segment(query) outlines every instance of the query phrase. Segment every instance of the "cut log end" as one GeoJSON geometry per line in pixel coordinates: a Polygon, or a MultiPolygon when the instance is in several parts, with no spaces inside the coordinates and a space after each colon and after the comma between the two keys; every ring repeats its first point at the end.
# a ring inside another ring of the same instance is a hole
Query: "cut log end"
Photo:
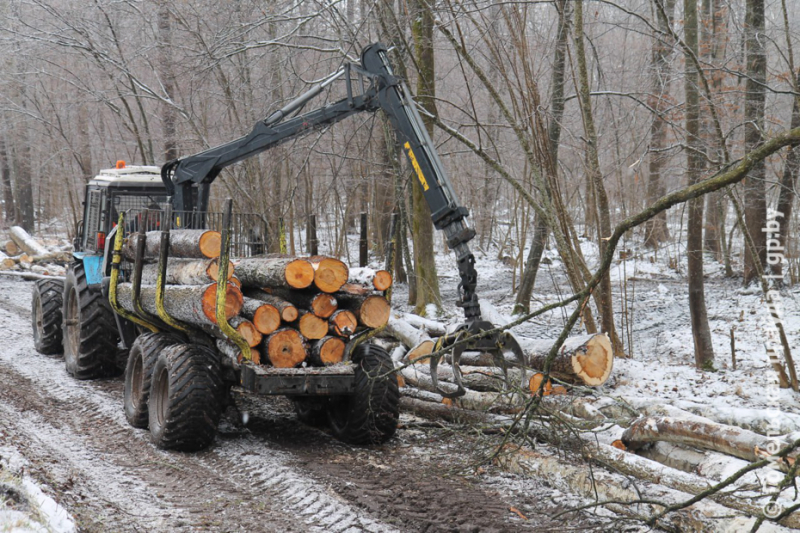
{"type": "Polygon", "coordinates": [[[407,355],[409,361],[415,364],[427,364],[428,362],[427,356],[432,353],[435,345],[434,341],[430,339],[426,339],[410,349],[407,355]]]}
{"type": "Polygon", "coordinates": [[[307,260],[297,259],[286,265],[284,276],[286,281],[289,286],[298,289],[303,289],[309,287],[314,282],[315,274],[313,266],[307,260]]]}
{"type": "Polygon", "coordinates": [[[330,336],[322,339],[317,342],[314,347],[314,359],[318,364],[329,365],[340,363],[343,359],[346,345],[342,339],[336,337],[330,336]]]}
{"type": "Polygon", "coordinates": [[[265,304],[259,307],[255,312],[253,318],[253,323],[258,331],[263,334],[270,334],[277,330],[280,326],[281,318],[279,311],[273,305],[265,304]]]}
{"type": "Polygon", "coordinates": [[[328,318],[337,310],[338,306],[337,300],[331,295],[326,293],[322,293],[314,297],[314,298],[311,304],[311,311],[317,316],[324,319],[328,318]]]}
{"type": "MultiPolygon", "coordinates": [[[[211,280],[217,281],[219,276],[219,259],[218,257],[210,262],[206,272],[211,280]]],[[[229,261],[227,275],[227,280],[230,281],[233,277],[235,268],[233,263],[229,261]]],[[[239,284],[236,286],[240,286],[240,282],[239,284]]],[[[238,278],[236,281],[239,282],[238,278]]]]}
{"type": "Polygon", "coordinates": [[[343,337],[348,337],[355,332],[357,325],[357,320],[355,315],[351,312],[347,310],[338,310],[330,317],[329,321],[332,332],[343,337]]]}
{"type": "Polygon", "coordinates": [[[200,251],[205,257],[212,258],[216,258],[220,256],[221,242],[221,234],[216,231],[206,231],[200,236],[198,245],[200,251]]]}
{"type": "Polygon", "coordinates": [[[384,297],[380,296],[368,296],[361,306],[359,312],[359,317],[360,321],[365,327],[376,328],[386,325],[389,319],[391,311],[390,305],[384,297]]]}
{"type": "MultiPolygon", "coordinates": [[[[235,286],[231,284],[227,284],[224,310],[226,319],[229,320],[239,314],[243,305],[243,296],[240,290],[235,286]]],[[[212,323],[216,324],[216,294],[217,284],[212,284],[207,287],[203,294],[202,301],[202,308],[205,315],[212,323]]]]}
{"type": "Polygon", "coordinates": [[[245,340],[248,344],[248,346],[252,348],[258,345],[262,339],[262,335],[251,321],[244,319],[238,319],[237,321],[236,330],[245,340]]]}
{"type": "Polygon", "coordinates": [[[572,359],[572,364],[575,375],[579,377],[582,382],[590,386],[599,386],[606,382],[609,377],[613,367],[613,353],[609,339],[606,335],[596,335],[587,343],[585,353],[576,352],[572,359]]]}
{"type": "MultiPolygon", "coordinates": [[[[250,360],[253,364],[260,365],[261,363],[261,358],[260,353],[257,349],[251,348],[250,350],[251,360],[250,360]]],[[[240,351],[236,361],[240,364],[244,362],[244,358],[240,351]]]]}
{"type": "Polygon", "coordinates": [[[346,264],[338,259],[325,257],[321,258],[313,258],[312,261],[315,271],[313,281],[317,288],[326,293],[332,293],[337,291],[347,282],[349,275],[349,270],[346,264]]]}
{"type": "Polygon", "coordinates": [[[308,339],[317,340],[321,339],[327,335],[328,331],[328,325],[327,321],[310,312],[307,312],[301,316],[297,324],[297,327],[301,334],[308,339]]]}
{"type": "Polygon", "coordinates": [[[375,274],[373,281],[373,285],[375,289],[380,291],[384,291],[388,289],[392,286],[393,281],[392,276],[390,272],[386,270],[378,270],[375,274]]]}
{"type": "Polygon", "coordinates": [[[268,358],[274,367],[281,368],[293,368],[299,366],[306,358],[307,352],[303,338],[298,331],[288,328],[284,328],[270,335],[267,340],[267,354],[268,358]]]}

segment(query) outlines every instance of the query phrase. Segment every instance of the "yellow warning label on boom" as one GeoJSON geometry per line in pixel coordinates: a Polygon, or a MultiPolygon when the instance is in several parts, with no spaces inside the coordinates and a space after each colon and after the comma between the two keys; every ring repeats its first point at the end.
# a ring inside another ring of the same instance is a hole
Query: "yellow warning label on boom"
{"type": "Polygon", "coordinates": [[[430,188],[424,176],[418,163],[415,155],[411,148],[410,144],[407,141],[404,146],[408,153],[409,158],[420,182],[423,188],[423,191],[426,191],[430,188]]]}

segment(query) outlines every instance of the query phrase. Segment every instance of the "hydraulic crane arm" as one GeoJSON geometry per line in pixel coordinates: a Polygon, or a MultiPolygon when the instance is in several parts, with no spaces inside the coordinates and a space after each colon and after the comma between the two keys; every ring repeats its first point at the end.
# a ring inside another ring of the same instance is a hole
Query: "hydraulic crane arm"
{"type": "Polygon", "coordinates": [[[256,125],[248,135],[194,155],[168,162],[162,168],[162,178],[173,199],[173,208],[178,211],[207,211],[210,184],[224,168],[317,129],[326,127],[362,111],[383,110],[394,127],[430,207],[434,226],[445,233],[449,247],[456,253],[461,282],[459,286],[459,306],[463,307],[469,329],[476,332],[480,329],[489,329],[491,324],[481,322],[481,314],[476,293],[477,277],[474,257],[467,244],[476,234],[466,223],[468,210],[460,205],[433,143],[416,108],[412,95],[405,84],[392,73],[385,46],[377,42],[362,50],[361,65],[347,64],[341,69],[256,125]],[[289,117],[339,78],[343,78],[347,89],[347,97],[328,105],[301,115],[289,117]]]}

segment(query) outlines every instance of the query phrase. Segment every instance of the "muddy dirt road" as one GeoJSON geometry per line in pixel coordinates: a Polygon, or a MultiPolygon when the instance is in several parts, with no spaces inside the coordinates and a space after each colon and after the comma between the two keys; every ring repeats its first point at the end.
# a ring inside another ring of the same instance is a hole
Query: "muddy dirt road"
{"type": "Polygon", "coordinates": [[[30,329],[30,283],[0,278],[0,324],[4,325],[0,351],[0,450],[12,448],[29,461],[28,474],[44,486],[46,492],[69,511],[82,531],[415,531],[512,531],[599,530],[603,526],[597,517],[579,515],[571,523],[549,521],[566,504],[555,491],[532,481],[496,472],[491,466],[475,467],[492,442],[403,415],[401,428],[392,442],[377,448],[350,447],[333,440],[322,430],[300,424],[286,400],[237,395],[237,409],[228,409],[213,447],[201,453],[188,454],[160,451],[151,444],[148,432],[129,427],[122,411],[122,379],[77,382],[68,376],[60,358],[41,356],[34,351],[30,329]],[[527,517],[525,521],[510,508],[514,507],[527,517]]]}

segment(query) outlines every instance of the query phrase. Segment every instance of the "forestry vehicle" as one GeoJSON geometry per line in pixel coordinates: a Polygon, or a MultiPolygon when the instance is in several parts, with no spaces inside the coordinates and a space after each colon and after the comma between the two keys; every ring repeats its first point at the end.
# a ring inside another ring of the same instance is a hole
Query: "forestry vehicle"
{"type": "MultiPolygon", "coordinates": [[[[300,418],[308,421],[326,414],[333,436],[356,445],[383,442],[395,433],[399,410],[399,391],[391,359],[382,347],[366,342],[374,331],[351,336],[345,350],[345,363],[326,367],[276,368],[252,363],[248,346],[226,320],[224,307],[227,260],[261,254],[266,227],[262,217],[232,213],[229,199],[223,213],[208,212],[210,186],[222,169],[297,137],[331,125],[357,113],[383,110],[393,126],[430,206],[435,227],[444,231],[450,248],[456,253],[460,277],[458,305],[463,308],[467,321],[454,333],[439,340],[438,348],[451,348],[457,391],[440,391],[449,398],[464,394],[457,363],[464,348],[490,351],[505,369],[503,350],[509,350],[521,361],[521,350],[510,335],[492,333],[492,324],[482,320],[476,292],[477,275],[468,243],[475,235],[465,221],[469,211],[460,205],[406,84],[392,73],[385,45],[373,44],[363,50],[360,65],[349,63],[282,108],[257,123],[250,134],[223,145],[155,167],[124,167],[103,171],[87,185],[84,216],[75,245],[74,259],[63,282],[49,279],[36,282],[33,295],[33,327],[37,350],[43,353],[58,353],[62,343],[68,373],[81,380],[115,373],[118,354],[127,355],[125,370],[125,413],[132,426],[149,428],[156,444],[164,449],[199,450],[212,442],[231,385],[256,393],[288,395],[294,402],[300,418]],[[167,314],[163,304],[164,278],[170,255],[170,232],[187,228],[220,230],[221,238],[216,314],[219,328],[240,351],[241,360],[222,353],[213,337],[167,314]],[[146,312],[141,304],[143,257],[147,232],[160,231],[156,291],[157,313],[146,312]],[[347,91],[344,98],[300,115],[305,104],[341,78],[347,91]],[[131,282],[135,313],[119,306],[118,288],[122,282],[131,282]],[[125,237],[138,231],[133,260],[120,253],[125,237]]],[[[437,358],[431,358],[432,377],[438,389],[437,358]]]]}

